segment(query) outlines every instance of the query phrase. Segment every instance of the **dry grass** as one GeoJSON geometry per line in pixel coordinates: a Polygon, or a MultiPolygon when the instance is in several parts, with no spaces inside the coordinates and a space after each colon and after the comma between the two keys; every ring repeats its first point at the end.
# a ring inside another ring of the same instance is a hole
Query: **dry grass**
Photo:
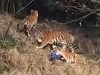
{"type": "MultiPolygon", "coordinates": [[[[98,56],[98,60],[94,61],[96,60],[91,60],[85,59],[87,58],[82,55],[77,55],[76,59],[76,63],[74,64],[65,63],[58,61],[55,62],[55,64],[51,64],[48,60],[49,53],[49,49],[40,50],[36,50],[35,47],[34,43],[33,45],[32,42],[22,33],[20,33],[16,32],[16,27],[17,23],[15,22],[14,22],[12,27],[11,28],[9,32],[9,35],[13,35],[9,38],[13,38],[13,40],[16,40],[16,44],[12,47],[13,46],[8,44],[9,48],[10,49],[0,48],[0,75],[100,75],[100,66],[99,62],[100,60],[98,56]]],[[[94,51],[95,46],[94,48],[93,45],[94,47],[93,42],[92,44],[90,40],[88,44],[87,42],[88,40],[84,42],[80,42],[79,44],[80,48],[78,49],[83,49],[79,51],[83,51],[85,50],[90,52],[94,51]],[[89,49],[91,50],[88,50],[89,49]]],[[[0,18],[0,30],[1,34],[0,32],[1,36],[5,31],[7,27],[7,25],[5,25],[5,23],[4,18],[0,18]]],[[[78,35],[78,40],[83,39],[83,35],[78,35]]],[[[3,15],[0,16],[4,17],[3,15]]],[[[9,20],[6,21],[9,22],[9,20]]],[[[9,15],[8,17],[10,18],[9,15]]],[[[79,34],[81,33],[76,33],[79,34]]],[[[14,44],[13,42],[12,44],[14,44]]],[[[89,57],[91,57],[90,55],[89,57]]],[[[99,50],[99,47],[98,48],[99,50]]]]}

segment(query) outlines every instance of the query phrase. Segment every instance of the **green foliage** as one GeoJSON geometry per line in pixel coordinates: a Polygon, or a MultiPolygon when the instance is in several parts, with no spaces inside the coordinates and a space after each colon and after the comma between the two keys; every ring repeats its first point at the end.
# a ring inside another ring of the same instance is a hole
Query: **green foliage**
{"type": "Polygon", "coordinates": [[[3,75],[6,70],[7,72],[7,70],[4,66],[0,66],[0,75],[3,75]]]}
{"type": "Polygon", "coordinates": [[[13,36],[7,36],[5,40],[1,39],[0,42],[1,47],[7,49],[14,47],[16,44],[16,42],[14,38],[11,37],[13,36]]]}
{"type": "Polygon", "coordinates": [[[3,72],[8,72],[10,69],[5,65],[1,65],[4,63],[0,64],[0,75],[3,75],[5,73],[3,72]]]}
{"type": "Polygon", "coordinates": [[[4,71],[0,69],[0,75],[1,75],[5,72],[4,71]]]}
{"type": "Polygon", "coordinates": [[[5,69],[0,68],[0,75],[2,75],[4,73],[5,69]]]}

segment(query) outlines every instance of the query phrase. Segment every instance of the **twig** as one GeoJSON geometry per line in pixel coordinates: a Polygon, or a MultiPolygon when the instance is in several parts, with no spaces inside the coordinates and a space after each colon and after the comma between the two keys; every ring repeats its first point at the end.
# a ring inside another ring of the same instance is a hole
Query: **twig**
{"type": "Polygon", "coordinates": [[[72,6],[65,6],[68,8],[73,8],[82,12],[84,11],[85,12],[90,10],[88,9],[84,9],[80,7],[72,6]]]}
{"type": "Polygon", "coordinates": [[[86,8],[82,7],[78,6],[80,7],[72,6],[64,6],[67,8],[73,8],[82,12],[87,12],[85,11],[90,12],[95,12],[95,15],[96,13],[99,17],[100,15],[98,15],[97,11],[100,12],[100,9],[91,9],[87,7],[86,8]]]}
{"type": "Polygon", "coordinates": [[[21,11],[31,4],[33,1],[34,0],[31,0],[29,3],[17,11],[14,15],[15,16],[21,11]]]}
{"type": "Polygon", "coordinates": [[[13,11],[15,14],[15,4],[13,2],[13,11]]]}
{"type": "Polygon", "coordinates": [[[13,18],[14,20],[13,16],[10,22],[6,32],[4,38],[4,42],[5,40],[7,35],[11,26],[13,22],[13,18]]]}
{"type": "Polygon", "coordinates": [[[95,13],[95,15],[96,13],[99,17],[100,15],[97,13],[100,12],[100,9],[93,9],[86,7],[88,6],[85,7],[80,4],[76,2],[75,3],[79,5],[77,6],[73,6],[69,4],[69,6],[66,6],[65,4],[65,8],[72,8],[80,11],[81,12],[87,12],[85,11],[89,12],[91,12],[86,15],[77,19],[70,21],[66,23],[59,23],[62,24],[69,24],[83,19],[89,16],[90,15],[95,13]]]}
{"type": "Polygon", "coordinates": [[[6,17],[5,22],[7,22],[7,18],[8,12],[8,7],[10,0],[8,0],[6,10],[6,17]]]}
{"type": "MultiPolygon", "coordinates": [[[[81,20],[94,13],[96,13],[94,12],[96,11],[92,12],[84,16],[74,20],[70,21],[66,23],[63,23],[64,24],[68,24],[81,20]]],[[[62,24],[62,23],[61,23],[61,24],[62,24]]]]}
{"type": "MultiPolygon", "coordinates": [[[[6,10],[6,17],[5,22],[7,22],[7,19],[8,7],[10,0],[8,0],[6,10]]],[[[8,28],[4,36],[3,40],[3,44],[2,45],[4,46],[7,34],[8,30],[8,28]]],[[[6,24],[7,26],[7,23],[6,24]]]]}
{"type": "Polygon", "coordinates": [[[79,3],[74,1],[74,3],[78,4],[80,7],[84,7],[79,3]]]}
{"type": "MultiPolygon", "coordinates": [[[[6,32],[4,38],[4,43],[5,41],[5,40],[9,31],[10,28],[13,22],[14,17],[13,16],[12,14],[12,18],[10,22],[6,32]]],[[[15,7],[13,2],[13,9],[15,13],[15,7]]],[[[9,0],[9,1],[10,1],[11,0],[9,0]]],[[[7,5],[7,7],[8,7],[8,6],[7,5]]],[[[7,9],[8,11],[8,8],[7,9]]],[[[7,15],[6,14],[6,16],[7,16],[7,15]]]]}
{"type": "Polygon", "coordinates": [[[87,12],[85,11],[90,12],[94,12],[95,10],[95,15],[96,13],[99,17],[100,15],[96,12],[100,12],[100,9],[93,9],[86,7],[88,6],[84,7],[86,6],[79,4],[81,3],[75,2],[74,3],[78,4],[78,6],[74,6],[70,4],[67,6],[65,4],[65,8],[73,8],[82,12],[87,12]]]}

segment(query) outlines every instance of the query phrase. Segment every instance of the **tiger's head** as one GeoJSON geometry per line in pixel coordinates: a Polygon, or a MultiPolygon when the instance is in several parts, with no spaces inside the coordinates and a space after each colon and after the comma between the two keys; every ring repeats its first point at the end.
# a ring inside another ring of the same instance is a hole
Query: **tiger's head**
{"type": "Polygon", "coordinates": [[[38,17],[38,11],[36,10],[31,10],[30,14],[35,16],[38,17]]]}
{"type": "Polygon", "coordinates": [[[34,37],[37,43],[40,44],[43,42],[43,36],[41,32],[36,32],[34,35],[34,37]]]}

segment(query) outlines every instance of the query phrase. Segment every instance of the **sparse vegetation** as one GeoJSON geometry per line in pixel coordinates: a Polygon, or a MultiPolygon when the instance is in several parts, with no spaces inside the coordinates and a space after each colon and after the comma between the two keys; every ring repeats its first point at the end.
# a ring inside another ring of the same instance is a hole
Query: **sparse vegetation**
{"type": "Polygon", "coordinates": [[[29,13],[31,9],[35,9],[39,11],[39,24],[38,24],[41,29],[40,31],[43,30],[43,31],[47,28],[44,26],[44,22],[49,27],[53,28],[54,26],[60,28],[67,30],[73,34],[77,40],[79,48],[80,54],[79,54],[77,53],[76,59],[76,63],[74,64],[70,64],[66,62],[65,63],[57,61],[58,64],[53,64],[53,65],[48,61],[50,48],[49,47],[42,49],[38,49],[40,50],[35,49],[36,43],[33,39],[34,39],[33,36],[31,41],[30,41],[27,36],[23,35],[24,33],[17,32],[16,29],[17,29],[16,26],[19,22],[19,19],[17,22],[17,19],[12,20],[13,22],[5,39],[2,39],[5,37],[0,36],[0,75],[59,75],[100,75],[100,29],[99,19],[100,17],[100,1],[98,0],[32,0],[32,3],[31,0],[1,0],[0,11],[1,9],[0,16],[0,35],[5,33],[5,31],[10,23],[9,24],[9,19],[11,19],[12,14],[16,14],[13,18],[17,18],[24,19],[29,13]],[[48,20],[46,21],[45,22],[45,17],[48,20]],[[6,16],[5,15],[4,12],[6,12],[6,16]],[[99,39],[97,40],[95,42],[95,39],[99,39]],[[16,13],[14,12],[17,12],[18,11],[17,15],[16,13]],[[5,22],[5,17],[6,17],[6,21],[5,22]],[[7,22],[7,24],[3,23],[6,22],[7,22]],[[69,23],[68,25],[67,27],[67,23],[69,23]],[[81,54],[82,52],[85,54],[81,54]],[[29,4],[28,4],[29,2],[31,3],[29,4]],[[12,13],[11,14],[7,14],[10,13],[12,13]],[[87,39],[89,40],[84,40],[87,39]],[[20,9],[21,7],[21,11],[20,9]],[[4,19],[3,17],[4,15],[4,19]]]}
{"type": "Polygon", "coordinates": [[[84,58],[85,56],[87,60],[94,60],[98,59],[98,55],[100,57],[99,55],[91,53],[87,53],[83,54],[84,58]]]}
{"type": "Polygon", "coordinates": [[[15,39],[11,37],[13,36],[10,35],[8,36],[7,36],[5,40],[1,39],[0,42],[1,47],[7,49],[11,48],[15,46],[17,44],[15,39]]]}
{"type": "Polygon", "coordinates": [[[25,42],[19,41],[21,42],[17,42],[17,48],[19,52],[24,53],[24,51],[23,50],[26,45],[25,42]]]}
{"type": "Polygon", "coordinates": [[[0,66],[0,75],[2,75],[4,72],[3,68],[2,70],[0,66]]]}

